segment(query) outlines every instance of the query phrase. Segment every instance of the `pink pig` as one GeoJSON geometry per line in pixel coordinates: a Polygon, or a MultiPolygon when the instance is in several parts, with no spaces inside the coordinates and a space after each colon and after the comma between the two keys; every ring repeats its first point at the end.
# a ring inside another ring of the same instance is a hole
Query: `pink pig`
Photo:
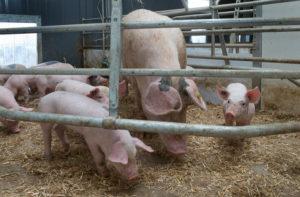
{"type": "MultiPolygon", "coordinates": [[[[153,152],[152,148],[146,145],[139,139],[131,136],[128,130],[112,130],[100,128],[64,125],[56,125],[53,123],[41,123],[41,127],[43,131],[43,135],[45,148],[45,156],[48,160],[52,158],[51,149],[51,131],[53,127],[61,141],[65,151],[69,151],[69,142],[65,135],[64,131],[68,128],[81,134],[84,138],[90,150],[99,173],[105,176],[109,170],[105,169],[108,168],[115,171],[128,181],[138,177],[138,169],[136,161],[136,146],[149,152],[153,152]]],[[[38,107],[38,111],[46,113],[50,113],[74,115],[87,116],[101,118],[107,117],[109,114],[107,110],[103,108],[100,103],[83,95],[73,93],[69,92],[58,91],[51,93],[41,99],[38,107]]]]}
{"type": "MultiPolygon", "coordinates": [[[[194,104],[200,107],[201,109],[206,110],[206,105],[193,79],[188,77],[171,77],[149,76],[133,76],[130,80],[136,93],[136,102],[141,111],[143,111],[147,119],[161,121],[182,122],[186,122],[186,112],[188,105],[194,104]]],[[[186,69],[186,49],[184,37],[182,31],[178,28],[155,28],[153,29],[125,29],[123,32],[123,59],[124,67],[128,68],[165,69],[186,69]]],[[[160,134],[160,137],[167,150],[174,155],[181,155],[186,153],[186,138],[184,135],[160,134]]],[[[152,22],[153,20],[162,21],[172,21],[169,17],[164,16],[148,10],[140,9],[130,13],[123,18],[123,22],[152,22]]]]}
{"type": "Polygon", "coordinates": [[[260,92],[257,86],[255,89],[247,90],[247,89],[243,84],[239,83],[231,83],[225,88],[221,86],[217,85],[217,93],[218,95],[223,101],[224,112],[225,122],[226,125],[233,125],[235,121],[237,126],[249,125],[255,113],[255,104],[259,102],[260,96],[260,92]]]}
{"type": "MultiPolygon", "coordinates": [[[[19,106],[19,105],[16,101],[12,92],[8,89],[2,86],[0,86],[0,106],[10,110],[26,111],[30,111],[34,110],[31,108],[27,108],[19,106]]],[[[1,122],[9,129],[11,133],[17,133],[20,131],[18,127],[18,121],[14,120],[9,120],[4,118],[0,118],[1,122]]]]}

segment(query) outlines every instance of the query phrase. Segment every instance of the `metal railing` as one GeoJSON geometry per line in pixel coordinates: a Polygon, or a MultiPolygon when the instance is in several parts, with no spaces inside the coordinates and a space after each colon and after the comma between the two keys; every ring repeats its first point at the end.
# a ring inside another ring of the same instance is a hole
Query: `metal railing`
{"type": "MultiPolygon", "coordinates": [[[[174,70],[152,69],[121,69],[122,48],[121,35],[122,28],[169,28],[176,27],[185,28],[242,27],[272,25],[300,25],[300,18],[284,18],[266,19],[262,18],[230,19],[218,19],[170,21],[160,21],[144,23],[121,23],[122,4],[121,0],[112,0],[112,9],[111,24],[107,23],[65,25],[58,26],[0,29],[0,34],[31,33],[48,33],[80,31],[98,31],[101,29],[111,29],[111,64],[110,69],[85,69],[63,70],[40,70],[36,69],[16,70],[0,69],[0,74],[25,74],[29,75],[33,74],[52,75],[110,75],[110,87],[109,98],[110,102],[109,111],[110,117],[104,118],[98,118],[52,114],[46,114],[35,112],[24,112],[12,111],[0,108],[0,116],[5,118],[40,122],[53,122],[83,126],[100,127],[112,129],[124,129],[148,132],[171,133],[179,133],[219,137],[251,137],[296,132],[300,131],[300,122],[274,123],[267,125],[257,125],[238,127],[178,123],[151,121],[120,119],[116,118],[118,114],[118,84],[120,75],[135,76],[182,76],[205,77],[221,77],[250,78],[254,76],[264,78],[296,79],[300,78],[300,71],[294,71],[263,69],[244,70],[239,68],[225,69],[220,69],[174,70]]],[[[246,4],[240,4],[232,7],[245,6],[252,6],[259,3],[257,0],[246,4]]],[[[259,4],[279,3],[278,0],[261,0],[259,4]]],[[[213,9],[222,9],[227,6],[221,6],[216,5],[213,9]]]]}

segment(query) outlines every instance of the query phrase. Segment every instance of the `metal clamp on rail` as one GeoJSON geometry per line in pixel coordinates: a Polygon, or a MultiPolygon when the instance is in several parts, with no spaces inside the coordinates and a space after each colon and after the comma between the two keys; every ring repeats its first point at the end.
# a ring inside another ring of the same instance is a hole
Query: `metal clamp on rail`
{"type": "Polygon", "coordinates": [[[102,122],[102,127],[105,129],[114,129],[112,130],[118,129],[116,126],[116,119],[117,118],[113,117],[109,116],[111,117],[104,118],[102,122]]]}

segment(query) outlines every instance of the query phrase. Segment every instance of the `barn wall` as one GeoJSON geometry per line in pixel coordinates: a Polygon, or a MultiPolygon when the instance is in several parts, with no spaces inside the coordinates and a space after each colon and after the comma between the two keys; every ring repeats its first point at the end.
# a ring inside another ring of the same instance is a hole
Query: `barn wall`
{"type": "MultiPolygon", "coordinates": [[[[72,24],[81,23],[81,18],[92,18],[99,17],[99,14],[97,10],[98,0],[20,0],[8,1],[7,7],[4,0],[0,0],[0,10],[1,14],[37,15],[40,15],[42,20],[42,25],[53,25],[72,24]]],[[[81,66],[83,61],[82,52],[82,42],[81,33],[60,33],[44,34],[42,37],[42,41],[43,61],[54,60],[62,61],[65,59],[70,63],[76,66],[81,66]]],[[[160,10],[178,8],[182,6],[180,0],[166,0],[162,1],[152,0],[144,0],[142,5],[134,0],[124,0],[123,7],[124,14],[139,8],[143,8],[153,10],[160,10]]],[[[100,11],[101,9],[101,3],[100,5],[100,11]]]]}

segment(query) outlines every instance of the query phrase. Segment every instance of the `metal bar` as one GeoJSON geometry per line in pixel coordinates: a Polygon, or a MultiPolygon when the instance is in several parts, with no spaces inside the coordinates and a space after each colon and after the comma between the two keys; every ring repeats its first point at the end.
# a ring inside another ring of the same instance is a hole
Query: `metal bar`
{"type": "Polygon", "coordinates": [[[188,11],[188,5],[186,1],[187,0],[181,0],[182,3],[184,8],[185,8],[186,11],[188,11]]]}
{"type": "Polygon", "coordinates": [[[71,32],[90,31],[96,31],[108,29],[110,27],[110,23],[92,23],[88,24],[79,24],[65,25],[45,26],[30,27],[14,28],[0,28],[0,34],[12,34],[31,33],[48,33],[67,32],[71,32]]]}
{"type": "MultiPolygon", "coordinates": [[[[103,52],[104,52],[106,48],[105,45],[106,45],[105,40],[105,32],[106,31],[102,30],[102,48],[103,52]]],[[[105,15],[104,11],[105,13],[104,8],[104,0],[102,0],[101,5],[102,15],[103,19],[102,17],[103,20],[100,22],[105,23],[106,22],[105,19],[105,15]]]]}
{"type": "Polygon", "coordinates": [[[89,21],[97,21],[97,20],[101,21],[101,18],[82,18],[82,22],[89,21]]]}
{"type": "Polygon", "coordinates": [[[112,117],[102,118],[69,115],[51,114],[35,112],[29,112],[13,111],[0,108],[0,116],[4,118],[35,122],[52,122],[70,125],[90,127],[99,127],[107,129],[126,129],[132,131],[137,131],[166,134],[168,133],[177,134],[185,134],[198,135],[208,137],[226,137],[230,138],[239,137],[246,138],[280,134],[300,132],[300,122],[295,121],[283,123],[276,123],[259,125],[243,126],[225,126],[209,125],[193,124],[179,123],[167,122],[151,121],[141,120],[121,119],[117,119],[112,117]]]}
{"type": "Polygon", "coordinates": [[[216,9],[218,10],[225,9],[238,8],[249,7],[263,5],[273,4],[289,2],[298,1],[300,0],[258,0],[256,1],[244,2],[238,3],[224,4],[220,5],[212,6],[212,9],[216,9]]]}
{"type": "MultiPolygon", "coordinates": [[[[228,55],[227,53],[227,49],[226,49],[224,36],[221,32],[221,34],[218,34],[220,43],[221,43],[221,48],[223,56],[227,56],[228,55]]],[[[219,19],[218,11],[216,10],[212,10],[212,15],[214,20],[215,17],[215,19],[219,19]]],[[[227,58],[227,60],[225,59],[224,61],[225,65],[229,65],[230,63],[230,62],[227,58]]],[[[215,6],[215,0],[211,0],[213,6],[214,4],[215,6]]]]}
{"type": "MultiPolygon", "coordinates": [[[[253,35],[253,41],[255,44],[255,48],[253,52],[253,57],[258,57],[258,58],[262,56],[262,33],[260,32],[258,32],[253,35]]],[[[254,76],[252,79],[252,86],[253,88],[258,87],[262,92],[262,80],[260,77],[254,76]]],[[[262,6],[257,6],[256,9],[255,13],[255,17],[261,17],[262,15],[262,6]]],[[[253,61],[253,67],[256,68],[262,68],[262,62],[260,61],[253,61]]],[[[257,106],[256,110],[260,110],[263,108],[262,103],[263,105],[262,99],[263,101],[263,96],[262,94],[261,98],[258,103],[257,106]]]]}
{"type": "MultiPolygon", "coordinates": [[[[195,70],[177,69],[173,70],[167,69],[121,69],[120,71],[121,75],[126,76],[175,76],[198,77],[224,77],[233,78],[231,77],[240,78],[250,78],[255,75],[256,76],[263,78],[291,79],[300,79],[300,71],[273,70],[266,69],[254,70],[228,70],[210,69],[212,70],[200,69],[195,70]]],[[[34,74],[47,75],[97,75],[108,76],[110,72],[109,69],[87,68],[89,69],[70,69],[66,70],[46,69],[22,69],[18,70],[8,69],[0,69],[0,74],[15,74],[30,75],[34,74]]]]}
{"type": "Polygon", "coordinates": [[[123,23],[123,28],[128,29],[134,29],[155,28],[198,28],[209,29],[215,27],[221,28],[230,27],[238,27],[261,26],[274,26],[278,25],[282,26],[287,25],[300,25],[300,17],[292,17],[290,18],[250,18],[228,19],[217,19],[219,20],[211,19],[205,19],[183,20],[164,21],[148,22],[137,22],[123,23]]]}
{"type": "Polygon", "coordinates": [[[254,6],[272,4],[289,2],[298,1],[300,0],[258,0],[256,1],[247,2],[235,3],[227,4],[217,5],[209,7],[205,7],[199,8],[190,9],[187,11],[184,9],[166,10],[162,11],[158,11],[159,14],[161,14],[169,16],[177,16],[189,14],[193,14],[207,12],[211,9],[209,8],[216,10],[221,10],[234,8],[239,7],[241,8],[246,7],[250,7],[254,6]]]}
{"type": "MultiPolygon", "coordinates": [[[[211,56],[215,56],[215,34],[213,34],[215,33],[211,34],[211,56]]],[[[212,15],[212,19],[214,19],[216,15],[215,16],[215,11],[211,9],[210,10],[210,11],[212,15]]],[[[214,0],[209,0],[209,4],[210,6],[214,5],[214,0]]],[[[215,30],[214,28],[211,30],[215,30]]]]}
{"type": "Polygon", "coordinates": [[[111,39],[110,44],[111,42],[110,55],[111,60],[110,69],[111,71],[109,76],[109,115],[113,117],[117,116],[118,114],[118,102],[119,78],[121,66],[122,52],[122,32],[121,28],[122,12],[122,0],[111,0],[112,4],[111,27],[111,39]]]}
{"type": "Polygon", "coordinates": [[[187,12],[184,8],[168,10],[157,11],[158,14],[160,14],[168,16],[176,16],[188,14],[205,13],[209,11],[209,7],[202,7],[200,8],[189,8],[189,9],[187,12]]]}
{"type": "MultiPolygon", "coordinates": [[[[251,43],[252,44],[237,43],[239,44],[226,44],[226,48],[253,48],[255,45],[251,43]]],[[[210,48],[211,45],[206,43],[198,43],[196,44],[186,44],[186,47],[189,48],[210,48]]],[[[220,44],[216,44],[215,46],[216,48],[220,48],[221,46],[220,44]]]]}
{"type": "MultiPolygon", "coordinates": [[[[176,16],[172,18],[178,20],[183,19],[194,19],[211,18],[212,16],[211,12],[206,14],[195,14],[191,15],[177,16],[176,16]]],[[[226,16],[233,15],[234,13],[234,11],[225,11],[223,12],[219,12],[219,16],[221,17],[222,16],[226,16]]],[[[240,10],[239,12],[240,14],[244,14],[253,13],[254,10],[253,9],[250,9],[246,10],[240,10]]]]}
{"type": "Polygon", "coordinates": [[[244,57],[226,56],[212,56],[214,57],[207,55],[188,55],[189,58],[193,58],[208,59],[212,59],[223,60],[225,59],[239,61],[246,61],[263,62],[278,63],[295,64],[300,64],[300,59],[282,59],[272,58],[254,57],[244,57]]]}
{"type": "Polygon", "coordinates": [[[250,28],[232,29],[225,29],[211,30],[187,31],[183,31],[184,35],[209,35],[213,33],[221,33],[228,34],[233,33],[242,34],[246,34],[260,32],[270,33],[279,32],[291,32],[300,31],[300,28],[298,27],[283,27],[279,28],[250,28]]]}
{"type": "MultiPolygon", "coordinates": [[[[198,69],[224,69],[239,70],[256,70],[259,68],[248,67],[236,66],[228,65],[222,66],[206,65],[193,64],[189,64],[188,66],[198,69]]],[[[272,70],[274,69],[270,69],[268,70],[272,70]]],[[[266,68],[265,70],[267,70],[266,68]]]]}
{"type": "MultiPolygon", "coordinates": [[[[230,65],[220,66],[204,65],[190,64],[188,65],[190,66],[197,69],[223,69],[240,70],[260,70],[263,68],[253,67],[248,67],[234,66],[230,65]]],[[[300,82],[296,81],[298,80],[290,79],[286,79],[295,85],[299,87],[300,87],[300,82]]],[[[279,70],[277,69],[268,69],[272,71],[273,70],[279,70]]],[[[265,70],[269,70],[267,69],[262,69],[265,70]]]]}
{"type": "Polygon", "coordinates": [[[299,87],[300,87],[300,82],[296,81],[298,80],[288,79],[290,82],[299,87]]]}
{"type": "MultiPolygon", "coordinates": [[[[212,19],[185,20],[175,21],[142,22],[122,23],[122,27],[126,29],[130,29],[155,28],[172,28],[176,27],[181,28],[200,28],[209,29],[215,27],[221,28],[228,27],[237,27],[260,26],[272,26],[281,25],[279,26],[288,25],[300,25],[300,17],[293,17],[291,18],[271,18],[267,19],[263,18],[252,18],[230,19],[220,19],[216,20],[212,19]]],[[[110,23],[92,23],[88,24],[81,24],[63,25],[49,26],[31,27],[9,28],[0,28],[0,34],[10,34],[33,33],[45,33],[68,32],[93,31],[105,30],[110,27],[110,23]]]]}

